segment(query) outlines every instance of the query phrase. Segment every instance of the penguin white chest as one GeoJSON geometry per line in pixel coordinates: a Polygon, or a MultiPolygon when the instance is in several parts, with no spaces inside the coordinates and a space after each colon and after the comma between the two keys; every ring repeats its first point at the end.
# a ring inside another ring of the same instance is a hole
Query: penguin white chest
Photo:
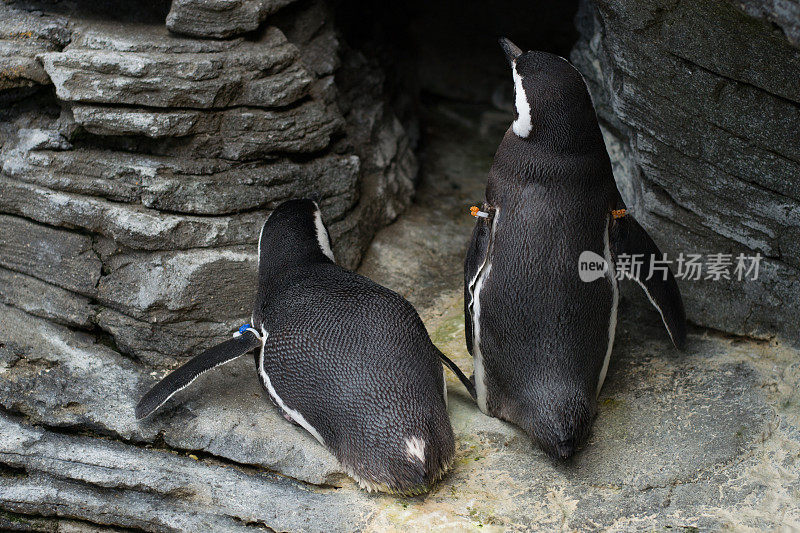
{"type": "Polygon", "coordinates": [[[610,247],[609,222],[607,220],[604,238],[604,258],[608,267],[605,276],[610,285],[612,293],[612,298],[608,324],[608,330],[607,347],[603,365],[598,380],[596,393],[598,396],[606,376],[615,337],[615,333],[617,318],[617,313],[619,294],[618,283],[615,274],[615,270],[610,247]]]}
{"type": "Polygon", "coordinates": [[[485,370],[483,356],[481,348],[481,309],[480,296],[487,279],[491,272],[491,263],[488,258],[483,268],[479,272],[474,286],[471,309],[473,328],[474,376],[477,399],[478,405],[482,412],[488,415],[487,398],[487,390],[485,370]]]}
{"type": "Polygon", "coordinates": [[[490,232],[489,242],[487,246],[485,259],[470,284],[471,300],[469,310],[472,322],[473,337],[472,341],[473,347],[474,373],[475,386],[478,405],[482,412],[488,415],[487,385],[483,354],[481,344],[481,294],[492,271],[492,257],[495,234],[500,221],[500,208],[495,206],[495,211],[490,232]]]}

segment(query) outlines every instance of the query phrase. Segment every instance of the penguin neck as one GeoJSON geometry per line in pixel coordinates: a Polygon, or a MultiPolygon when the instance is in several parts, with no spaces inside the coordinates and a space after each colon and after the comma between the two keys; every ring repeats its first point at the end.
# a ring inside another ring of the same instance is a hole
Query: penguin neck
{"type": "Polygon", "coordinates": [[[270,292],[279,291],[286,286],[290,285],[297,276],[306,276],[305,269],[315,265],[329,263],[333,265],[333,261],[317,248],[311,246],[297,249],[288,248],[288,249],[273,248],[269,251],[262,252],[258,266],[259,286],[264,287],[269,287],[270,292]]]}
{"type": "Polygon", "coordinates": [[[316,249],[309,249],[307,250],[281,252],[273,254],[263,254],[259,260],[259,276],[263,278],[270,278],[277,279],[285,276],[305,267],[321,263],[333,263],[325,254],[316,249]]]}
{"type": "Polygon", "coordinates": [[[529,137],[520,137],[509,127],[495,155],[492,171],[494,176],[521,182],[546,184],[555,180],[560,183],[569,178],[580,181],[591,180],[596,173],[589,170],[599,161],[606,160],[610,170],[610,164],[603,140],[598,127],[597,137],[589,141],[554,143],[550,138],[545,138],[534,129],[529,137]],[[566,168],[576,172],[563,172],[566,168]],[[579,171],[585,166],[586,172],[579,171]]]}
{"type": "Polygon", "coordinates": [[[603,138],[595,116],[592,120],[586,120],[584,124],[578,125],[572,120],[545,121],[544,123],[533,125],[528,129],[526,135],[520,135],[518,130],[515,126],[516,122],[508,129],[504,140],[517,141],[530,146],[532,150],[542,153],[567,155],[594,151],[599,147],[605,148],[603,138]]]}

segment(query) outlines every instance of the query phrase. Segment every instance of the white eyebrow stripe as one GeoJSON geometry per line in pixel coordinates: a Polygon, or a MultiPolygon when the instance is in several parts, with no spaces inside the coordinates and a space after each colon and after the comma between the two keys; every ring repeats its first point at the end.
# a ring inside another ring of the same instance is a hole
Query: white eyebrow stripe
{"type": "Polygon", "coordinates": [[[335,262],[334,255],[331,246],[327,231],[322,220],[321,212],[317,206],[315,213],[315,223],[317,239],[320,249],[331,261],[335,262]]]}
{"type": "Polygon", "coordinates": [[[528,136],[532,129],[531,109],[522,84],[522,78],[517,71],[516,66],[516,60],[512,65],[512,70],[515,88],[515,105],[518,117],[512,124],[512,128],[515,134],[524,138],[528,136]]]}

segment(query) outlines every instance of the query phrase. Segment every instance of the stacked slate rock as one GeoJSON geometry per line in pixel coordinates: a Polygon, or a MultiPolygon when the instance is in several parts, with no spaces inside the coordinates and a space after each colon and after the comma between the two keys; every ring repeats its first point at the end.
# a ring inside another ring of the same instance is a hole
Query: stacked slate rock
{"type": "Polygon", "coordinates": [[[4,86],[22,88],[53,83],[56,102],[37,95],[35,104],[24,99],[7,112],[2,151],[2,276],[7,279],[4,302],[62,324],[105,331],[122,351],[152,365],[167,365],[210,344],[248,316],[253,293],[258,232],[270,208],[291,197],[318,195],[340,263],[353,268],[375,231],[405,209],[412,193],[416,165],[407,134],[382,101],[381,87],[355,87],[359,98],[371,98],[368,118],[360,108],[349,122],[342,112],[349,98],[339,92],[333,76],[340,62],[338,41],[323,5],[312,3],[293,13],[288,28],[297,40],[292,41],[279,29],[259,22],[278,7],[262,2],[178,2],[173,5],[166,23],[174,31],[218,39],[188,38],[174,34],[162,23],[138,23],[37,16],[4,3],[4,48],[10,59],[4,86]],[[15,46],[26,52],[24,57],[13,56],[15,46]],[[251,30],[247,39],[233,35],[251,30]],[[31,299],[31,291],[44,297],[31,299]]]}
{"type": "MultiPolygon", "coordinates": [[[[336,460],[267,405],[249,359],[227,366],[228,377],[205,382],[211,389],[190,398],[165,416],[140,424],[132,418],[135,401],[166,371],[227,336],[249,318],[255,290],[258,233],[269,211],[287,198],[317,196],[340,264],[355,268],[375,232],[409,206],[416,173],[413,138],[384,97],[384,77],[373,60],[341,42],[327,7],[323,2],[252,1],[175,0],[168,15],[135,19],[86,13],[88,3],[0,3],[0,325],[0,509],[23,515],[73,516],[99,523],[154,529],[227,530],[275,513],[305,490],[274,476],[248,478],[271,503],[255,500],[235,509],[222,509],[234,494],[212,495],[201,505],[163,482],[164,473],[184,469],[185,479],[207,479],[211,483],[237,483],[238,475],[142,447],[189,451],[240,465],[254,465],[306,483],[326,484],[339,477],[336,460]],[[93,458],[97,472],[63,463],[77,455],[93,458]]],[[[274,519],[278,529],[299,529],[314,516],[299,514],[274,519]]]]}
{"type": "Polygon", "coordinates": [[[795,343],[800,337],[800,184],[800,8],[797,2],[768,2],[763,0],[678,2],[668,0],[624,1],[584,0],[576,22],[582,35],[571,56],[589,85],[615,168],[615,174],[630,209],[672,261],[681,253],[703,254],[703,263],[708,263],[708,254],[725,254],[763,257],[757,280],[739,281],[730,266],[731,279],[688,281],[680,282],[690,321],[733,333],[763,337],[777,333],[795,343]]]}

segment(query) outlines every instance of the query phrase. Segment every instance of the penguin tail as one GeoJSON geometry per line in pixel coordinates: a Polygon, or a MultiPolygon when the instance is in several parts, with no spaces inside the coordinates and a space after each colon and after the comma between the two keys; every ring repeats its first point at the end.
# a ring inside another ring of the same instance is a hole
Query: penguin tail
{"type": "Polygon", "coordinates": [[[530,434],[533,440],[538,443],[542,450],[555,460],[567,461],[577,453],[580,447],[587,437],[582,431],[577,430],[570,432],[562,432],[549,438],[543,438],[534,434],[530,434]]]}
{"type": "Polygon", "coordinates": [[[407,410],[398,406],[398,410],[388,412],[386,422],[393,422],[385,425],[383,430],[376,432],[373,427],[363,426],[364,431],[333,450],[346,472],[364,489],[370,492],[377,491],[400,495],[411,496],[428,492],[436,482],[440,480],[452,466],[455,454],[455,439],[447,412],[442,408],[433,410],[429,417],[421,419],[417,416],[411,416],[407,410]]]}
{"type": "Polygon", "coordinates": [[[441,420],[431,420],[432,426],[425,437],[413,437],[405,439],[402,446],[402,454],[398,461],[393,486],[393,492],[400,494],[411,496],[427,492],[447,473],[452,465],[455,454],[455,440],[449,420],[444,412],[441,420]]]}
{"type": "Polygon", "coordinates": [[[189,385],[202,374],[216,367],[226,363],[260,346],[262,342],[255,330],[249,329],[240,335],[213,347],[192,359],[165,377],[144,395],[138,403],[135,409],[136,420],[140,420],[148,416],[160,407],[175,394],[189,385]]]}
{"type": "MultiPolygon", "coordinates": [[[[371,458],[369,464],[359,461],[348,461],[340,459],[340,462],[349,476],[355,480],[361,488],[369,492],[381,492],[398,495],[413,496],[427,492],[436,481],[441,478],[449,465],[433,469],[428,463],[433,462],[433,458],[420,459],[408,457],[404,452],[399,454],[389,453],[378,454],[371,458]]],[[[420,446],[427,441],[419,438],[413,445],[420,446]]]]}
{"type": "Polygon", "coordinates": [[[556,386],[552,382],[531,382],[529,391],[534,391],[515,412],[518,418],[511,420],[521,427],[543,451],[556,460],[567,461],[576,454],[588,439],[596,411],[596,402],[593,390],[578,383],[559,382],[556,386]]]}
{"type": "Polygon", "coordinates": [[[563,459],[567,459],[571,457],[575,452],[575,440],[572,438],[568,438],[557,443],[555,447],[556,449],[557,456],[563,459]]]}
{"type": "Polygon", "coordinates": [[[468,378],[466,376],[457,365],[440,351],[439,356],[442,361],[458,378],[467,390],[473,400],[477,401],[477,395],[475,387],[472,381],[468,378]]]}
{"type": "Polygon", "coordinates": [[[425,477],[426,485],[430,487],[441,479],[449,470],[452,466],[455,455],[455,439],[450,421],[445,412],[445,417],[433,426],[431,436],[436,442],[436,446],[426,458],[425,465],[425,477]]]}

